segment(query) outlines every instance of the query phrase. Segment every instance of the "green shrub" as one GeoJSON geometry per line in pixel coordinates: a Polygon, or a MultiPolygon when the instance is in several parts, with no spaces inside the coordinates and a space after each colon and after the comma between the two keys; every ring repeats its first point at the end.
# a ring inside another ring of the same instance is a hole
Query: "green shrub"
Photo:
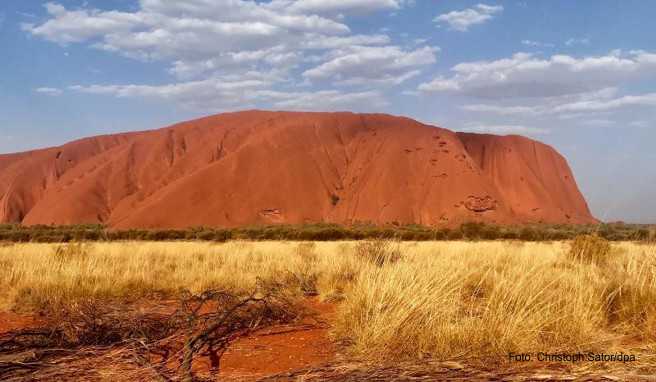
{"type": "Polygon", "coordinates": [[[647,229],[641,229],[636,232],[636,237],[635,239],[639,241],[648,241],[650,237],[650,231],[647,229]]]}
{"type": "Polygon", "coordinates": [[[450,230],[448,233],[448,240],[459,240],[463,239],[463,235],[461,231],[459,230],[450,230]]]}
{"type": "Polygon", "coordinates": [[[214,232],[214,239],[212,240],[219,242],[225,242],[231,239],[232,239],[232,232],[228,230],[218,230],[214,232]]]}
{"type": "Polygon", "coordinates": [[[27,226],[12,224],[0,225],[0,241],[17,242],[37,242],[60,243],[76,241],[150,240],[155,241],[178,240],[198,240],[223,242],[229,240],[276,240],[309,241],[361,240],[391,239],[409,241],[444,240],[500,240],[517,239],[526,241],[567,240],[588,232],[598,232],[599,236],[611,241],[656,241],[656,227],[646,225],[613,223],[596,225],[536,224],[517,226],[498,226],[475,222],[465,223],[456,229],[438,228],[414,224],[404,225],[397,223],[382,226],[364,222],[358,222],[348,226],[329,223],[321,223],[290,225],[252,226],[233,228],[192,227],[187,229],[167,230],[148,230],[144,229],[110,230],[100,225],[52,226],[45,225],[27,226]]]}
{"type": "Polygon", "coordinates": [[[535,229],[528,227],[524,227],[526,228],[522,228],[519,234],[519,239],[525,241],[534,241],[538,239],[538,234],[535,229]]]}
{"type": "Polygon", "coordinates": [[[441,229],[434,231],[433,236],[434,234],[433,239],[436,240],[444,240],[448,239],[450,232],[450,230],[446,228],[442,229],[441,229]]]}
{"type": "Polygon", "coordinates": [[[462,234],[465,239],[474,240],[478,240],[484,238],[484,232],[486,228],[485,224],[480,222],[469,222],[461,225],[460,230],[462,234]]]}

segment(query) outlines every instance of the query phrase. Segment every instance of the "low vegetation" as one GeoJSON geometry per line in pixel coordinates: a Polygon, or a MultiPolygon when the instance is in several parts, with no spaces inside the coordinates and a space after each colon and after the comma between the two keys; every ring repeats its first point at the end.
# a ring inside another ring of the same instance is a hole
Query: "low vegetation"
{"type": "Polygon", "coordinates": [[[343,240],[392,239],[407,241],[482,240],[507,240],[542,241],[569,240],[583,234],[593,234],[611,241],[656,241],[656,226],[617,223],[594,225],[551,225],[541,224],[518,226],[497,226],[480,223],[466,223],[457,228],[439,228],[416,225],[404,225],[392,224],[385,226],[376,226],[362,223],[349,226],[343,226],[332,224],[282,225],[246,227],[225,229],[198,227],[180,230],[110,230],[101,225],[45,226],[0,225],[0,242],[30,242],[55,243],[89,241],[198,241],[224,242],[229,240],[276,241],[330,241],[343,240]]]}
{"type": "Polygon", "coordinates": [[[443,358],[470,356],[480,357],[539,350],[608,350],[618,338],[636,336],[652,342],[656,327],[656,250],[652,247],[625,244],[615,245],[607,252],[607,244],[595,238],[593,250],[578,251],[579,240],[574,242],[574,249],[565,243],[543,244],[519,243],[486,243],[482,244],[456,243],[430,248],[420,245],[405,252],[404,261],[378,269],[364,268],[347,294],[336,332],[339,337],[351,339],[357,352],[377,357],[384,355],[392,358],[437,356],[443,358]],[[582,254],[572,258],[571,252],[582,254]]]}
{"type": "Polygon", "coordinates": [[[571,244],[568,256],[573,261],[591,264],[602,265],[606,264],[611,253],[611,246],[608,240],[596,235],[587,234],[575,237],[571,244]]]}
{"type": "Polygon", "coordinates": [[[402,258],[400,247],[400,242],[397,242],[389,240],[369,240],[363,241],[357,243],[354,248],[354,255],[361,260],[367,261],[380,267],[381,267],[387,264],[394,264],[402,258]]]}
{"type": "Polygon", "coordinates": [[[395,359],[482,357],[537,349],[559,351],[624,349],[623,339],[639,340],[651,345],[656,339],[656,247],[637,243],[610,243],[596,236],[585,236],[570,242],[539,243],[512,241],[458,242],[406,242],[383,240],[352,242],[262,242],[232,241],[225,243],[195,242],[143,242],[48,244],[11,244],[0,248],[0,296],[5,309],[48,311],[90,300],[130,302],[145,298],[151,300],[177,298],[183,289],[197,296],[212,290],[227,291],[236,296],[246,295],[260,284],[275,284],[290,298],[316,295],[325,300],[339,302],[332,335],[361,356],[395,359]]]}

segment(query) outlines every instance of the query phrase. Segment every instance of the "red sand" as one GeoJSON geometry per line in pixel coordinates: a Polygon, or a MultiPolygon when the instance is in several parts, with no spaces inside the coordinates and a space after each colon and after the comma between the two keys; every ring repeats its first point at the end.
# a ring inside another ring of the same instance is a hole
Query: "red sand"
{"type": "Polygon", "coordinates": [[[549,146],[523,137],[455,133],[405,118],[377,114],[272,112],[248,111],[217,115],[153,131],[88,138],[58,147],[16,154],[0,155],[0,222],[21,222],[25,224],[60,224],[103,223],[115,228],[183,228],[191,226],[236,226],[254,224],[322,222],[412,223],[453,226],[469,220],[505,224],[534,222],[563,223],[588,223],[595,222],[564,158],[549,146]]]}
{"type": "Polygon", "coordinates": [[[35,316],[5,311],[0,311],[0,335],[6,333],[13,331],[32,327],[36,326],[39,321],[35,316]]]}
{"type": "MultiPolygon", "coordinates": [[[[306,308],[312,315],[297,323],[286,325],[280,325],[258,331],[247,337],[241,338],[232,343],[222,357],[220,363],[220,377],[231,380],[254,380],[271,375],[293,371],[323,364],[336,359],[336,347],[329,338],[328,333],[335,316],[335,305],[320,302],[315,299],[305,301],[306,308]]],[[[4,311],[0,311],[0,334],[32,327],[38,327],[38,319],[34,316],[4,311]]],[[[208,373],[210,368],[210,360],[205,357],[198,357],[194,362],[194,369],[200,373],[208,373]]],[[[165,311],[169,311],[170,306],[166,306],[165,311]]]]}
{"type": "Polygon", "coordinates": [[[330,322],[334,320],[336,306],[309,299],[307,307],[318,315],[315,319],[309,319],[299,325],[295,325],[275,327],[271,330],[260,331],[249,337],[240,339],[231,345],[221,359],[220,373],[222,377],[237,379],[246,379],[282,373],[319,365],[335,359],[336,355],[336,349],[329,337],[330,322]]]}

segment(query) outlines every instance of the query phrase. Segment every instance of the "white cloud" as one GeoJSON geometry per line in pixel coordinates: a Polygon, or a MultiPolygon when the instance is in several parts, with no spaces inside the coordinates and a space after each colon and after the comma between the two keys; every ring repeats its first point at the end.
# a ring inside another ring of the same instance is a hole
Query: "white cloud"
{"type": "Polygon", "coordinates": [[[41,87],[36,89],[35,88],[35,92],[51,96],[57,96],[62,94],[62,90],[60,89],[48,87],[41,87]]]}
{"type": "Polygon", "coordinates": [[[606,119],[598,119],[592,118],[594,119],[586,119],[578,123],[586,126],[597,127],[608,127],[616,125],[616,122],[612,120],[606,119]]]}
{"type": "Polygon", "coordinates": [[[548,134],[549,130],[540,128],[523,126],[524,125],[498,125],[476,124],[470,124],[459,130],[467,132],[486,133],[502,135],[539,135],[548,134]]]}
{"type": "Polygon", "coordinates": [[[631,80],[638,80],[656,75],[656,54],[640,51],[635,51],[625,54],[615,51],[605,56],[577,58],[565,55],[554,55],[549,58],[543,59],[528,53],[518,53],[509,58],[492,61],[467,62],[456,65],[451,70],[456,73],[450,77],[439,76],[431,81],[420,85],[419,90],[427,92],[450,92],[487,98],[532,97],[549,97],[588,92],[625,83],[631,80]]]}
{"type": "Polygon", "coordinates": [[[282,0],[278,0],[273,3],[287,3],[290,10],[294,12],[307,13],[305,12],[318,13],[355,13],[365,13],[383,10],[397,10],[403,7],[407,1],[403,0],[297,0],[293,2],[282,0]]]}
{"type": "Polygon", "coordinates": [[[479,4],[474,7],[459,11],[454,11],[435,17],[433,21],[439,24],[447,23],[450,29],[463,32],[468,30],[470,26],[484,23],[492,19],[497,14],[503,11],[503,6],[492,6],[483,4],[479,4]]]}
{"type": "Polygon", "coordinates": [[[17,10],[16,14],[24,18],[36,19],[37,17],[37,16],[31,13],[24,12],[18,11],[17,10]]]}
{"type": "Polygon", "coordinates": [[[535,107],[529,106],[503,106],[499,105],[477,104],[468,105],[462,106],[462,109],[468,111],[490,113],[507,116],[512,115],[529,115],[533,114],[535,115],[543,113],[535,107]]]}
{"type": "Polygon", "coordinates": [[[524,45],[532,47],[539,47],[552,48],[556,46],[552,43],[546,43],[537,41],[529,40],[523,40],[520,42],[524,45]]]}
{"type": "Polygon", "coordinates": [[[222,1],[210,0],[195,0],[179,1],[157,0],[140,0],[141,9],[139,13],[155,16],[161,20],[164,16],[184,27],[189,22],[206,21],[243,24],[244,25],[255,23],[278,27],[290,31],[306,32],[311,31],[325,33],[345,33],[349,31],[348,26],[335,20],[317,15],[312,12],[304,13],[296,13],[291,10],[289,1],[273,1],[268,3],[240,0],[226,0],[222,1]]]}
{"type": "Polygon", "coordinates": [[[647,93],[649,94],[637,95],[628,95],[616,98],[605,100],[595,100],[583,101],[562,105],[556,108],[555,107],[555,112],[577,112],[600,111],[606,111],[631,106],[656,106],[656,93],[647,93]]]}
{"type": "Polygon", "coordinates": [[[611,112],[604,111],[606,112],[594,112],[564,113],[556,114],[556,119],[564,121],[577,120],[591,118],[605,118],[609,116],[611,112]]]}
{"type": "MultiPolygon", "coordinates": [[[[161,59],[179,61],[201,61],[232,53],[266,50],[279,46],[286,46],[288,51],[292,52],[307,40],[350,34],[350,28],[341,22],[314,14],[297,14],[271,4],[239,0],[224,1],[194,0],[182,2],[172,2],[157,0],[142,0],[140,10],[133,12],[103,11],[92,9],[68,10],[60,4],[49,3],[45,6],[52,17],[41,25],[24,24],[23,29],[36,36],[58,43],[90,42],[97,48],[141,59],[161,59]]],[[[375,38],[380,42],[380,35],[375,38]]]]}
{"type": "Polygon", "coordinates": [[[211,56],[218,51],[232,49],[241,50],[270,48],[283,42],[297,42],[306,38],[348,34],[351,30],[348,26],[334,18],[321,16],[315,12],[334,11],[344,12],[386,9],[399,9],[407,1],[397,0],[301,0],[293,2],[286,0],[275,0],[268,3],[240,0],[221,1],[197,0],[174,2],[159,0],[140,0],[140,10],[133,12],[103,11],[92,9],[68,10],[58,3],[49,3],[45,5],[52,18],[40,25],[24,24],[23,29],[34,35],[57,43],[70,43],[99,39],[98,46],[104,49],[155,58],[194,52],[198,54],[206,53],[211,56]],[[307,37],[303,33],[314,33],[307,37]]]}
{"type": "Polygon", "coordinates": [[[358,103],[367,97],[373,107],[384,102],[382,95],[370,89],[383,85],[396,85],[420,74],[421,69],[435,62],[436,47],[401,48],[391,44],[390,37],[384,34],[354,34],[345,22],[348,16],[380,11],[394,11],[413,4],[412,0],[275,0],[264,2],[245,0],[188,0],[184,1],[140,0],[134,11],[93,10],[86,5],[76,9],[69,9],[57,3],[46,3],[49,19],[39,24],[24,24],[22,29],[34,36],[63,45],[79,43],[139,60],[158,60],[170,65],[168,71],[180,81],[158,86],[137,84],[73,86],[71,90],[87,93],[177,102],[185,107],[245,107],[250,105],[313,106],[315,100],[309,93],[279,90],[292,87],[312,86],[312,90],[323,97],[334,96],[334,101],[322,100],[324,104],[334,102],[336,107],[347,102],[358,103]],[[332,86],[333,82],[360,88],[349,93],[323,89],[319,86],[332,86]]]}
{"type": "Polygon", "coordinates": [[[328,110],[347,109],[354,107],[373,108],[382,107],[386,104],[381,94],[375,91],[357,92],[342,92],[334,90],[320,91],[296,92],[269,90],[273,83],[257,73],[252,73],[248,79],[241,78],[216,78],[165,85],[109,85],[71,86],[69,90],[83,93],[101,95],[108,95],[120,98],[136,98],[157,101],[171,101],[188,109],[203,111],[220,111],[236,107],[243,108],[253,107],[315,110],[322,109],[328,110]]]}
{"type": "MultiPolygon", "coordinates": [[[[612,87],[586,93],[539,99],[538,103],[531,102],[520,104],[509,104],[505,102],[494,104],[473,104],[462,106],[463,110],[475,112],[494,114],[504,116],[517,116],[532,117],[544,115],[558,115],[559,119],[589,118],[593,114],[597,115],[628,107],[649,106],[656,106],[656,93],[650,93],[639,95],[630,95],[618,96],[618,88],[612,87]]],[[[601,118],[593,121],[600,122],[601,118]]]]}
{"type": "Polygon", "coordinates": [[[209,73],[215,73],[220,71],[227,72],[232,72],[263,65],[267,67],[275,68],[278,73],[283,74],[297,65],[302,59],[301,54],[294,52],[287,51],[284,46],[277,46],[267,49],[237,52],[227,52],[218,54],[215,57],[204,60],[191,61],[181,60],[175,61],[169,71],[177,77],[181,79],[187,79],[201,77],[209,73]]]}
{"type": "Polygon", "coordinates": [[[200,110],[206,109],[215,110],[222,110],[226,108],[242,105],[246,106],[253,105],[253,93],[271,86],[272,82],[258,74],[240,76],[240,78],[216,78],[162,85],[138,85],[134,84],[124,85],[97,85],[83,86],[77,85],[69,87],[70,90],[83,93],[99,95],[107,95],[119,98],[138,98],[156,101],[171,101],[187,109],[200,110]]]}
{"type": "Polygon", "coordinates": [[[569,46],[582,45],[589,45],[590,43],[590,39],[588,38],[569,38],[565,43],[565,45],[569,46]]]}
{"type": "MultiPolygon", "coordinates": [[[[500,103],[493,104],[471,104],[460,107],[464,110],[476,112],[488,113],[506,116],[514,115],[517,116],[535,116],[560,112],[559,107],[570,104],[593,101],[608,100],[616,97],[619,89],[615,87],[610,87],[584,93],[551,97],[540,98],[537,104],[530,99],[522,104],[510,104],[503,98],[500,103]]],[[[562,114],[558,115],[562,119],[568,118],[568,120],[585,114],[575,113],[562,114]]]]}
{"type": "Polygon", "coordinates": [[[380,83],[400,84],[406,80],[419,74],[416,68],[436,62],[435,52],[439,49],[428,47],[420,48],[413,51],[404,51],[399,46],[369,47],[355,46],[350,48],[334,52],[334,57],[325,63],[304,72],[303,76],[311,80],[333,80],[345,84],[360,84],[372,81],[380,83]]]}
{"type": "Polygon", "coordinates": [[[68,43],[79,42],[98,37],[108,33],[116,33],[128,31],[145,23],[144,15],[138,13],[134,14],[114,11],[102,12],[95,10],[90,11],[84,10],[68,11],[64,6],[54,3],[47,3],[45,6],[47,11],[53,18],[40,25],[28,24],[22,24],[22,28],[36,36],[42,37],[47,40],[64,44],[68,43]]]}
{"type": "Polygon", "coordinates": [[[335,90],[325,90],[314,92],[283,92],[265,91],[254,94],[257,98],[271,102],[274,107],[291,110],[346,110],[353,107],[359,107],[369,109],[381,109],[388,105],[379,92],[375,91],[357,92],[342,92],[335,90]]]}
{"type": "Polygon", "coordinates": [[[377,34],[375,35],[361,35],[339,36],[315,35],[307,35],[308,38],[301,42],[300,49],[317,50],[332,49],[343,48],[356,45],[358,46],[375,45],[385,45],[390,43],[390,38],[386,35],[377,34]]]}
{"type": "Polygon", "coordinates": [[[644,120],[637,120],[630,122],[628,125],[632,127],[645,128],[651,125],[652,123],[649,122],[644,120]]]}

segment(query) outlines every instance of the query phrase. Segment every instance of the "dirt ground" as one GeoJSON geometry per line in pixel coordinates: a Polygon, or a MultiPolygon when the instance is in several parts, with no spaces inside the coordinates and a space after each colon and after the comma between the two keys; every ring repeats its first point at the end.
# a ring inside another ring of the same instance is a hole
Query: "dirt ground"
{"type": "MultiPolygon", "coordinates": [[[[429,361],[422,362],[385,364],[348,359],[336,344],[332,342],[329,335],[330,325],[335,315],[336,306],[314,300],[307,300],[307,307],[314,314],[295,324],[278,326],[255,332],[234,342],[222,357],[219,374],[213,377],[206,373],[209,368],[209,361],[199,359],[194,366],[200,375],[223,381],[429,381],[656,381],[656,370],[634,367],[595,369],[578,368],[574,369],[566,365],[556,365],[546,368],[542,365],[530,364],[515,368],[478,362],[472,363],[449,361],[429,361]]],[[[39,319],[31,316],[9,312],[0,312],[0,334],[18,329],[38,326],[39,319]]],[[[70,379],[83,381],[103,380],[101,371],[96,375],[82,372],[70,377],[70,379]]],[[[57,380],[56,375],[45,379],[26,377],[15,381],[57,380]]],[[[146,375],[139,380],[150,380],[146,375]]]]}
{"type": "Polygon", "coordinates": [[[330,340],[328,334],[330,324],[335,312],[335,306],[313,300],[309,300],[307,307],[318,315],[313,318],[309,318],[296,325],[282,326],[258,332],[248,337],[240,339],[233,343],[221,360],[220,378],[231,379],[252,380],[286,372],[290,373],[296,370],[309,368],[328,363],[334,360],[337,354],[337,349],[330,340]]]}
{"type": "Polygon", "coordinates": [[[38,321],[35,317],[28,315],[11,312],[6,312],[0,311],[0,334],[9,332],[15,330],[32,327],[36,325],[38,321]]]}

